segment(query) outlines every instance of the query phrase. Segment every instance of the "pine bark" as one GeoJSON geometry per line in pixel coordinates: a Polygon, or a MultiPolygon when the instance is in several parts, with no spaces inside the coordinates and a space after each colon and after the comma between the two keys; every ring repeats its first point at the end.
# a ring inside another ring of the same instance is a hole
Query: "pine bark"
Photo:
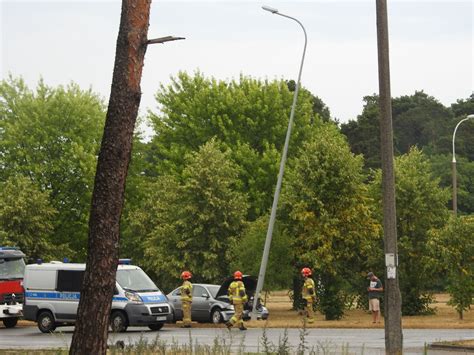
{"type": "Polygon", "coordinates": [[[97,165],[89,224],[88,250],[86,268],[79,306],[76,326],[71,343],[70,354],[106,354],[107,349],[108,327],[119,252],[119,237],[120,221],[124,200],[125,183],[131,154],[133,134],[141,97],[140,83],[147,44],[147,37],[151,0],[123,0],[120,25],[116,48],[116,52],[111,91],[103,136],[97,165]]]}

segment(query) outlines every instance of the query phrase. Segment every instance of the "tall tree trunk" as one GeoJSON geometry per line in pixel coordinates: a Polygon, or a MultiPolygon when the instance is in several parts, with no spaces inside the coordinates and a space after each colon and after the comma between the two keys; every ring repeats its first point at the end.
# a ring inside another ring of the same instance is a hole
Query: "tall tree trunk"
{"type": "Polygon", "coordinates": [[[90,216],[87,263],[78,311],[77,321],[69,354],[106,354],[109,318],[114,288],[118,257],[120,219],[123,207],[125,183],[131,154],[133,133],[141,97],[140,84],[145,53],[147,46],[147,37],[151,0],[123,0],[120,26],[118,36],[111,92],[95,179],[90,216]]]}

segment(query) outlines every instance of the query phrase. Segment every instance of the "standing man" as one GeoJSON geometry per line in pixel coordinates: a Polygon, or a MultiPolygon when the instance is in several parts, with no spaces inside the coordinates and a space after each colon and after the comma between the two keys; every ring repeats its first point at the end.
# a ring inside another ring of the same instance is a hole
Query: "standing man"
{"type": "Polygon", "coordinates": [[[369,272],[367,275],[367,279],[371,281],[368,288],[367,287],[369,299],[369,309],[372,313],[373,317],[373,323],[380,323],[380,299],[382,296],[383,286],[380,280],[375,276],[373,272],[369,272]]]}
{"type": "Polygon", "coordinates": [[[184,281],[181,287],[181,298],[183,317],[183,328],[191,328],[191,317],[192,295],[192,291],[193,287],[190,281],[189,281],[192,277],[191,272],[187,271],[182,271],[181,277],[184,281]]]}
{"type": "Polygon", "coordinates": [[[229,330],[234,324],[239,323],[239,329],[243,331],[248,329],[244,326],[243,317],[244,305],[248,298],[247,297],[244,284],[242,281],[242,274],[239,270],[234,273],[234,281],[230,285],[228,289],[228,293],[230,302],[234,305],[235,312],[231,319],[225,324],[229,330]]]}
{"type": "Polygon", "coordinates": [[[305,301],[305,307],[304,309],[306,318],[308,323],[314,323],[314,311],[313,306],[315,302],[316,298],[316,290],[314,281],[311,277],[312,273],[310,268],[305,267],[300,271],[304,279],[304,282],[302,290],[302,297],[305,301]]]}

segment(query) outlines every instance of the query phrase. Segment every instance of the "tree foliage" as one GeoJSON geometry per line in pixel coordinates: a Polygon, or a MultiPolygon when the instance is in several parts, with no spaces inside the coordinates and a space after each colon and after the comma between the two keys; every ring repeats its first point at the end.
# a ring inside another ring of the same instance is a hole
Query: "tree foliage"
{"type": "MultiPolygon", "coordinates": [[[[451,129],[453,122],[453,113],[434,98],[421,91],[417,91],[414,95],[397,97],[392,100],[394,140],[394,149],[396,154],[403,154],[408,153],[411,147],[416,146],[420,148],[425,147],[436,153],[449,151],[451,129]]],[[[364,155],[366,166],[370,168],[379,168],[381,165],[379,148],[380,144],[379,114],[378,95],[364,97],[365,104],[362,113],[358,116],[356,121],[352,121],[341,125],[342,132],[347,136],[353,152],[364,155]]]]}
{"type": "MultiPolygon", "coordinates": [[[[53,244],[51,238],[53,230],[53,222],[57,212],[54,208],[50,206],[49,197],[49,193],[41,191],[28,178],[21,176],[10,177],[6,182],[0,182],[0,246],[17,246],[22,250],[30,261],[36,260],[38,258],[53,258],[59,255],[59,250],[64,249],[61,245],[53,244]]],[[[64,256],[69,255],[65,253],[64,256]]]]}
{"type": "Polygon", "coordinates": [[[5,181],[12,177],[19,175],[27,177],[41,190],[49,193],[50,206],[59,212],[53,221],[54,228],[51,234],[52,240],[57,245],[68,244],[72,253],[71,258],[81,258],[85,256],[88,217],[98,149],[104,121],[104,107],[100,99],[90,91],[83,91],[77,85],[71,84],[66,87],[49,87],[41,80],[34,91],[29,89],[21,79],[10,78],[0,83],[0,153],[2,160],[0,167],[0,181],[5,181]]]}
{"type": "MultiPolygon", "coordinates": [[[[392,100],[393,113],[394,147],[396,155],[405,154],[414,146],[421,149],[428,155],[435,165],[434,170],[437,177],[441,178],[441,183],[443,187],[451,186],[452,135],[456,124],[468,114],[473,113],[474,101],[474,94],[466,99],[460,99],[449,107],[445,107],[437,100],[421,91],[417,91],[414,95],[397,97],[392,100]],[[442,156],[445,160],[441,161],[442,156]]],[[[347,136],[353,152],[357,154],[364,154],[366,168],[380,168],[380,144],[378,95],[364,97],[365,104],[362,112],[355,120],[341,125],[341,131],[347,136]]],[[[460,191],[458,195],[458,205],[460,213],[470,214],[474,212],[474,206],[471,201],[474,187],[470,172],[470,164],[474,159],[474,145],[470,143],[474,138],[474,119],[463,123],[456,135],[456,160],[464,160],[462,166],[458,163],[458,183],[460,191]]]]}
{"type": "Polygon", "coordinates": [[[238,191],[238,169],[229,158],[229,154],[221,151],[216,140],[211,140],[200,148],[198,152],[188,154],[185,158],[186,164],[181,176],[160,176],[154,184],[145,208],[138,217],[145,229],[145,265],[153,272],[164,287],[169,289],[175,286],[183,269],[189,269],[195,276],[195,281],[220,283],[229,273],[229,264],[233,257],[229,252],[229,248],[239,237],[244,226],[248,206],[245,196],[238,191]]]}
{"type": "MultiPolygon", "coordinates": [[[[446,205],[449,198],[449,192],[439,186],[439,179],[433,177],[431,166],[425,155],[418,148],[412,148],[409,153],[396,158],[395,167],[397,227],[400,286],[403,301],[402,310],[403,315],[414,315],[432,312],[429,306],[431,299],[428,292],[432,284],[433,274],[427,259],[428,252],[427,243],[429,239],[429,231],[434,228],[442,228],[446,222],[449,215],[446,205]]],[[[377,202],[379,214],[379,220],[382,221],[381,171],[377,170],[371,185],[371,194],[377,202]]]]}
{"type": "Polygon", "coordinates": [[[447,290],[451,297],[449,304],[455,308],[462,320],[464,312],[470,309],[474,302],[474,216],[469,217],[451,218],[444,228],[436,230],[432,230],[429,241],[429,246],[430,256],[432,257],[431,264],[436,270],[446,276],[447,286],[447,290]]]}
{"type": "MultiPolygon", "coordinates": [[[[249,223],[242,233],[242,238],[235,241],[231,248],[231,270],[240,270],[246,274],[255,275],[259,274],[268,226],[269,220],[269,216],[267,215],[249,223]]],[[[272,234],[272,240],[267,267],[263,290],[287,290],[291,288],[291,282],[293,275],[293,252],[291,246],[291,238],[281,224],[277,221],[272,234]]]]}
{"type": "MultiPolygon", "coordinates": [[[[252,220],[266,213],[272,202],[272,191],[275,186],[280,153],[283,147],[293,95],[285,81],[262,81],[243,76],[239,80],[221,81],[206,78],[199,72],[192,76],[185,73],[179,73],[168,87],[162,86],[156,95],[156,99],[160,106],[161,113],[152,113],[149,118],[156,134],[152,140],[149,159],[153,166],[147,173],[152,176],[180,172],[184,167],[183,158],[186,154],[193,151],[213,137],[217,138],[229,151],[231,157],[239,167],[239,177],[242,182],[241,191],[247,193],[250,205],[249,218],[252,220]]],[[[299,96],[290,150],[295,151],[304,139],[310,125],[320,120],[313,112],[313,101],[309,92],[303,90],[299,96]]]]}
{"type": "MultiPolygon", "coordinates": [[[[379,235],[379,226],[372,216],[370,203],[364,181],[362,156],[355,156],[350,152],[348,144],[333,124],[326,124],[313,130],[310,138],[303,144],[286,175],[283,205],[289,231],[293,238],[296,272],[303,266],[311,267],[320,283],[320,309],[328,319],[339,319],[343,315],[346,301],[351,288],[351,283],[357,281],[366,269],[366,259],[379,235]]],[[[293,293],[301,292],[298,287],[293,293]]]]}

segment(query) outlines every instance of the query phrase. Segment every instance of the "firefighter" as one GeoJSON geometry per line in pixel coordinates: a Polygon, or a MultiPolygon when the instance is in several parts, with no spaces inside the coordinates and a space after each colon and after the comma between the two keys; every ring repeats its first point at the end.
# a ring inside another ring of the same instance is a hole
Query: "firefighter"
{"type": "Polygon", "coordinates": [[[187,271],[182,271],[181,277],[184,281],[181,287],[181,298],[183,317],[183,328],[191,328],[191,315],[192,295],[193,287],[190,281],[192,276],[191,272],[187,271]]]}
{"type": "Polygon", "coordinates": [[[244,305],[247,301],[247,297],[244,284],[242,281],[242,274],[239,270],[234,273],[234,281],[230,285],[228,289],[229,300],[234,306],[235,313],[231,318],[226,324],[227,328],[229,329],[237,323],[239,325],[239,329],[243,331],[248,329],[244,326],[243,317],[244,305]]]}
{"type": "Polygon", "coordinates": [[[304,279],[304,282],[302,290],[302,296],[305,301],[305,306],[304,311],[307,318],[308,323],[314,323],[314,314],[313,305],[316,299],[316,290],[314,280],[310,277],[312,273],[310,268],[305,267],[300,271],[304,279]]]}

